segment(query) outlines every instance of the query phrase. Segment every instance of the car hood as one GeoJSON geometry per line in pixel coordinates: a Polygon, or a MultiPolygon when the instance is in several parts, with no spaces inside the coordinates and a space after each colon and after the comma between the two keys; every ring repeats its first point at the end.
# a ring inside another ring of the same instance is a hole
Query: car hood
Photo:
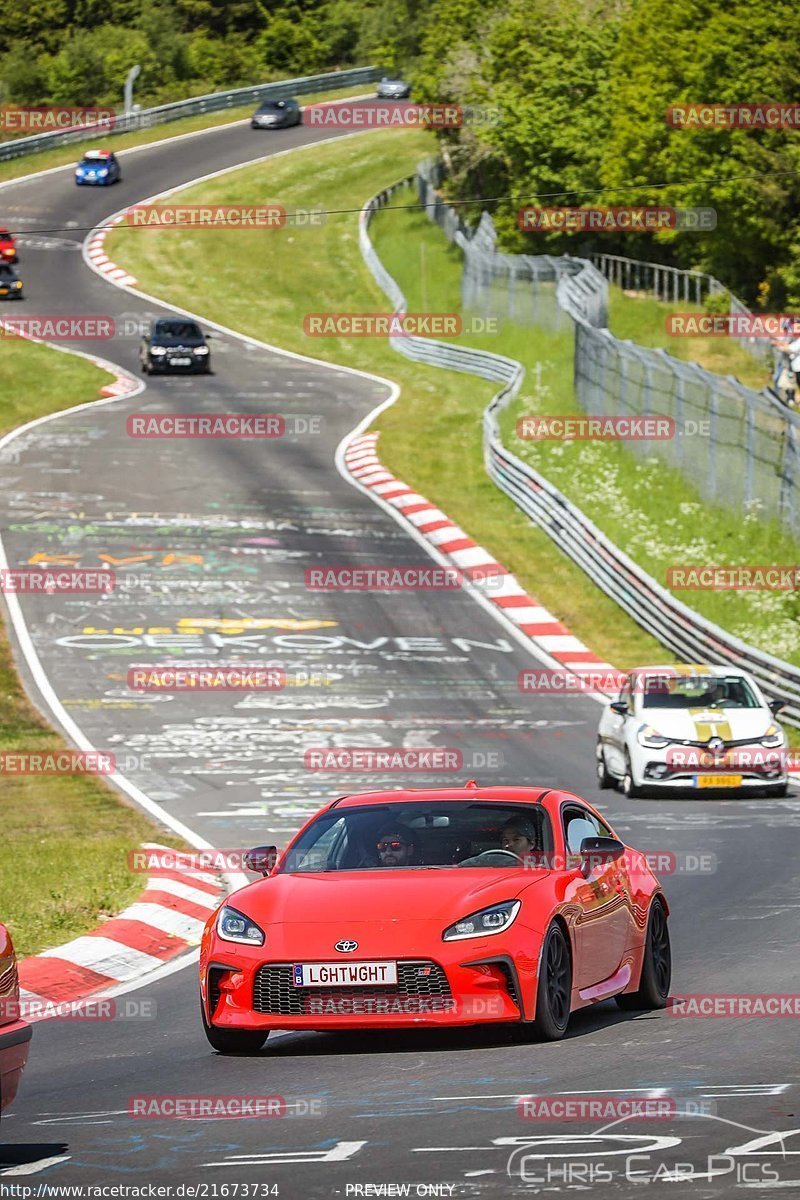
{"type": "Polygon", "coordinates": [[[337,936],[346,936],[349,929],[358,924],[371,925],[384,921],[452,921],[496,902],[515,898],[524,890],[547,876],[547,871],[472,868],[436,870],[395,870],[387,869],[329,873],[279,874],[246,886],[228,898],[230,903],[258,922],[263,921],[270,925],[302,923],[346,925],[337,936]]]}
{"type": "Polygon", "coordinates": [[[640,715],[642,722],[650,725],[660,733],[675,740],[685,741],[706,742],[712,737],[719,737],[726,741],[739,741],[750,738],[757,739],[762,737],[773,720],[772,714],[766,708],[746,709],[714,707],[681,710],[650,708],[642,709],[640,715]]]}

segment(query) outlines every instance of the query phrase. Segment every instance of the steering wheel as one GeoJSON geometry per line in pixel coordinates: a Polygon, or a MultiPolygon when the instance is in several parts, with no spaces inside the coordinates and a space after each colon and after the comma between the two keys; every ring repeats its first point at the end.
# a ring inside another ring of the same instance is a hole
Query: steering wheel
{"type": "Polygon", "coordinates": [[[496,859],[497,855],[512,859],[517,863],[522,864],[523,861],[521,857],[515,853],[504,849],[490,849],[463,861],[457,865],[464,865],[465,863],[476,864],[480,862],[480,860],[488,858],[496,859]]]}

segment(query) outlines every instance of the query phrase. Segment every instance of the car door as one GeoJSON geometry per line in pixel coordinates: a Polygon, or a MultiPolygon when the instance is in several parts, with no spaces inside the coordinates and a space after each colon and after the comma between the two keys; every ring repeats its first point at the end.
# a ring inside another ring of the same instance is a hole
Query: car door
{"type": "Polygon", "coordinates": [[[629,941],[630,927],[630,892],[625,886],[624,860],[618,859],[604,862],[594,859],[584,862],[579,859],[580,845],[585,837],[613,837],[607,826],[581,805],[570,803],[562,807],[562,827],[567,858],[566,864],[568,881],[565,897],[577,910],[573,928],[575,942],[574,985],[582,990],[609,978],[620,966],[629,941]]]}
{"type": "Polygon", "coordinates": [[[633,709],[632,689],[630,676],[626,676],[622,684],[617,700],[626,705],[627,715],[621,715],[608,708],[605,713],[604,746],[607,767],[616,775],[621,777],[624,773],[625,759],[625,741],[626,725],[630,722],[633,709]]]}

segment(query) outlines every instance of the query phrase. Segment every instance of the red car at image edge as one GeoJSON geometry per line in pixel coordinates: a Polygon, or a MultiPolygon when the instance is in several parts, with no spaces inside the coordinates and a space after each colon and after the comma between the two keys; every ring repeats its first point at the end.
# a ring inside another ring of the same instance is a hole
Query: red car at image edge
{"type": "Polygon", "coordinates": [[[16,263],[18,260],[18,256],[15,242],[13,237],[6,228],[0,228],[0,261],[8,263],[16,263]]]}
{"type": "Polygon", "coordinates": [[[0,1112],[6,1108],[15,1098],[22,1073],[27,1062],[32,1027],[20,1017],[19,987],[16,957],[11,937],[6,927],[0,923],[0,1112]]]}
{"type": "Polygon", "coordinates": [[[512,786],[480,787],[471,781],[463,788],[362,793],[334,799],[307,822],[281,854],[269,845],[246,852],[245,865],[265,876],[230,895],[205,925],[200,958],[201,1014],[208,1042],[221,1054],[258,1051],[272,1030],[340,1030],[358,1028],[447,1027],[512,1022],[539,1040],[563,1037],[572,1011],[613,996],[623,1009],[664,1008],[670,990],[671,964],[667,901],[643,854],[623,844],[597,810],[574,794],[557,789],[512,786]]]}

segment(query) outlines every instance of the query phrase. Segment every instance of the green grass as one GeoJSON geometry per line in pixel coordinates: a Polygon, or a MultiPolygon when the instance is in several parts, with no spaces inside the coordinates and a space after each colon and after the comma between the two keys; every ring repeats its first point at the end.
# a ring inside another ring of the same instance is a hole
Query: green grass
{"type": "MultiPolygon", "coordinates": [[[[100,399],[100,389],[114,380],[115,376],[81,357],[55,351],[45,345],[21,339],[1,337],[0,345],[0,436],[33,419],[82,403],[100,399]]],[[[9,319],[23,310],[9,304],[0,310],[0,319],[8,313],[9,319]]]]}
{"type": "MultiPolygon", "coordinates": [[[[96,776],[14,776],[0,773],[0,809],[3,825],[0,878],[0,919],[10,927],[18,953],[24,956],[63,942],[88,931],[135,899],[143,888],[144,876],[127,871],[127,852],[147,839],[175,844],[96,776]]],[[[0,358],[0,435],[33,418],[96,399],[100,388],[114,377],[87,361],[25,340],[3,340],[0,358]]],[[[10,646],[0,619],[0,751],[30,752],[63,749],[63,741],[27,701],[14,666],[10,646]]]]}
{"type": "MultiPolygon", "coordinates": [[[[250,103],[213,113],[199,114],[140,130],[110,135],[106,138],[71,144],[61,149],[48,150],[0,163],[0,181],[14,179],[46,169],[74,164],[80,157],[83,149],[99,145],[115,151],[119,151],[192,132],[213,128],[249,117],[254,110],[254,103],[250,103]]],[[[299,97],[301,105],[363,94],[370,91],[373,85],[362,84],[348,89],[334,89],[299,97]]]]}
{"type": "Polygon", "coordinates": [[[674,357],[687,362],[696,362],[707,370],[723,375],[733,375],[749,388],[759,391],[770,382],[771,374],[768,360],[760,362],[734,340],[729,338],[677,337],[667,333],[665,327],[666,317],[671,313],[702,313],[702,306],[685,302],[665,303],[648,296],[635,295],[612,285],[609,289],[609,328],[619,339],[629,339],[645,347],[665,349],[674,357]]]}

